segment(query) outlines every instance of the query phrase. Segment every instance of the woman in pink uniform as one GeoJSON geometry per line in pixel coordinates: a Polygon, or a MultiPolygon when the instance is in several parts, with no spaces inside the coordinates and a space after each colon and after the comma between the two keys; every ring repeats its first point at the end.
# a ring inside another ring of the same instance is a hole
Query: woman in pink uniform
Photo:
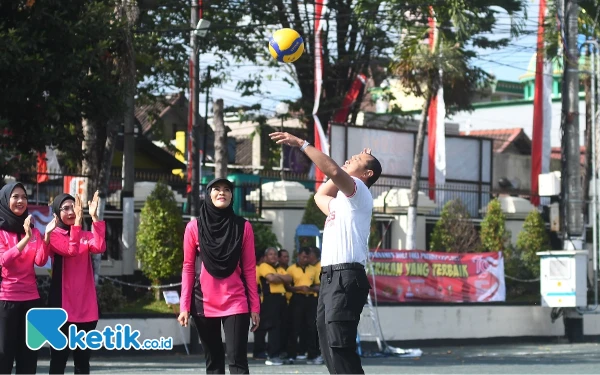
{"type": "Polygon", "coordinates": [[[190,314],[194,320],[199,337],[205,352],[207,373],[225,374],[225,356],[221,334],[221,323],[224,331],[230,374],[249,374],[247,355],[247,348],[249,325],[252,320],[252,332],[259,326],[260,305],[256,285],[256,267],[253,229],[249,222],[235,214],[232,207],[233,197],[233,184],[225,178],[218,178],[208,183],[206,196],[198,219],[194,219],[187,225],[184,237],[184,254],[181,296],[181,312],[178,319],[182,326],[187,326],[190,314]]]}
{"type": "MultiPolygon", "coordinates": [[[[37,287],[34,265],[44,266],[48,258],[45,239],[43,240],[38,229],[32,228],[31,217],[28,213],[28,198],[24,186],[20,183],[9,183],[0,190],[0,263],[2,280],[0,284],[0,374],[12,374],[13,362],[16,362],[16,374],[32,374],[37,372],[37,351],[30,350],[26,344],[26,314],[32,308],[41,307],[40,298],[37,287]]],[[[53,228],[50,224],[46,230],[46,241],[53,228]]]]}
{"type": "MultiPolygon", "coordinates": [[[[53,260],[52,265],[52,278],[48,302],[49,307],[62,308],[68,313],[67,322],[60,328],[68,337],[68,327],[72,324],[76,325],[78,331],[84,331],[88,332],[95,329],[99,318],[94,276],[93,272],[91,254],[103,253],[106,249],[105,234],[105,222],[98,219],[97,212],[99,201],[98,192],[96,192],[92,201],[88,203],[89,213],[92,219],[92,231],[82,231],[83,217],[83,209],[79,195],[74,198],[68,194],[59,194],[52,203],[52,209],[55,216],[54,222],[57,228],[51,233],[48,251],[53,260]]],[[[51,349],[50,374],[63,374],[71,351],[68,346],[62,350],[51,349]]],[[[90,374],[90,349],[82,350],[78,348],[73,351],[74,374],[90,374]]]]}

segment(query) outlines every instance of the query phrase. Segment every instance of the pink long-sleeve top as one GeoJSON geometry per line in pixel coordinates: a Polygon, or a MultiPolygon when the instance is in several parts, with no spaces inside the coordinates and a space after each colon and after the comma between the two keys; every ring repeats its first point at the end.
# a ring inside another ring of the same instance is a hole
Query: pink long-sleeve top
{"type": "MultiPolygon", "coordinates": [[[[260,304],[256,286],[256,266],[253,230],[251,224],[247,221],[244,228],[240,265],[229,277],[222,279],[214,278],[205,268],[203,263],[200,272],[200,286],[203,297],[203,312],[205,317],[220,317],[252,312],[260,313],[260,304]]],[[[191,311],[191,304],[192,290],[194,286],[196,253],[199,249],[198,228],[197,220],[194,219],[187,224],[184,237],[184,255],[180,307],[181,311],[191,311]]]]}
{"type": "Polygon", "coordinates": [[[81,323],[99,320],[97,299],[92,262],[90,254],[104,253],[106,249],[105,232],[105,221],[92,222],[92,231],[85,231],[79,226],[71,226],[70,233],[61,228],[57,228],[50,234],[49,255],[54,258],[55,253],[61,255],[63,260],[61,285],[62,295],[62,307],[67,313],[69,322],[81,323]]]}
{"type": "Polygon", "coordinates": [[[40,298],[37,286],[34,264],[41,267],[47,263],[48,257],[48,249],[38,229],[32,228],[32,236],[23,250],[19,252],[17,245],[20,241],[15,233],[0,230],[0,265],[2,268],[2,281],[0,285],[0,300],[7,301],[28,301],[40,298]]]}

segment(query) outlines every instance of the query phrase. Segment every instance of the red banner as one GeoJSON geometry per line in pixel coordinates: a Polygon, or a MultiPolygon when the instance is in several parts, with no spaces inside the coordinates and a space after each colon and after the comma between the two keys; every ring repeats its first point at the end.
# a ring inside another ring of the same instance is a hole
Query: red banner
{"type": "Polygon", "coordinates": [[[394,250],[380,250],[376,252],[370,252],[370,263],[367,270],[372,288],[371,292],[373,297],[379,302],[405,302],[418,301],[441,302],[480,302],[505,301],[506,295],[505,289],[503,256],[501,252],[475,253],[442,253],[422,251],[394,250]],[[375,276],[373,282],[373,272],[375,276]]]}

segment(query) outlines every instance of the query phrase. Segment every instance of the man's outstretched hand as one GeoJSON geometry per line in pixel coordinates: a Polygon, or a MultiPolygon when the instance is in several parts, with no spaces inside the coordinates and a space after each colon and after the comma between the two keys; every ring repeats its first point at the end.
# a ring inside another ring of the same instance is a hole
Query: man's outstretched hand
{"type": "Polygon", "coordinates": [[[302,147],[305,141],[297,137],[286,132],[273,132],[275,133],[270,133],[269,135],[272,140],[276,141],[277,144],[284,144],[293,147],[302,147]]]}

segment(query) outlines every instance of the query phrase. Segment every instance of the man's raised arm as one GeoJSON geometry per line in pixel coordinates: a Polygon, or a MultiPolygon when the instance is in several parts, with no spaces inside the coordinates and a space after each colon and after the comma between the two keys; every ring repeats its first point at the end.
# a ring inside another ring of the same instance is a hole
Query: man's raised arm
{"type": "Polygon", "coordinates": [[[271,139],[276,141],[277,144],[285,144],[294,147],[299,147],[315,164],[320,170],[332,180],[336,187],[346,195],[349,196],[353,194],[355,190],[355,183],[351,176],[346,173],[333,159],[321,152],[307,142],[286,132],[275,132],[270,134],[271,139]]]}

